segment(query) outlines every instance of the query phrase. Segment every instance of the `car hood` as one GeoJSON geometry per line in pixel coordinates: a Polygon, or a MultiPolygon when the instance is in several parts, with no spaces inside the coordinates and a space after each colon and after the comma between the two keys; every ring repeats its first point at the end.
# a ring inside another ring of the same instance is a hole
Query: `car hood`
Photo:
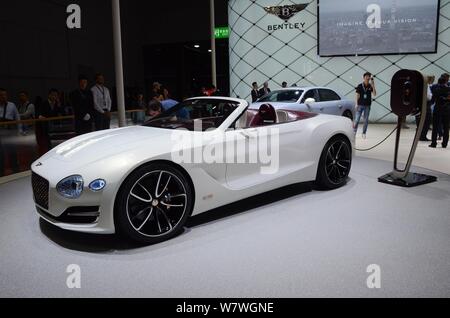
{"type": "Polygon", "coordinates": [[[142,149],[141,147],[155,148],[156,144],[170,144],[172,134],[172,130],[139,126],[135,127],[131,127],[108,130],[92,133],[71,139],[55,148],[39,160],[52,159],[56,159],[60,161],[81,163],[85,164],[122,153],[128,152],[134,149],[142,149]]]}

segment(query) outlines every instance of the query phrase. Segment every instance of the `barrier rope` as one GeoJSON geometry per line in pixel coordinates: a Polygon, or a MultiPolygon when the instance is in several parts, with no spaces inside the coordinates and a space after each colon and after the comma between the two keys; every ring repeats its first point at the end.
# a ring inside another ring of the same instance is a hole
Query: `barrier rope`
{"type": "Polygon", "coordinates": [[[398,128],[396,127],[387,137],[380,142],[374,146],[366,149],[361,149],[355,148],[355,150],[361,152],[365,152],[370,151],[376,148],[385,142],[396,132],[398,128]]]}
{"type": "MultiPolygon", "coordinates": [[[[361,149],[355,148],[356,151],[361,152],[365,152],[370,151],[378,147],[388,140],[397,130],[398,128],[396,127],[389,135],[380,142],[373,146],[369,148],[365,149],[361,149]]],[[[394,113],[392,112],[390,112],[388,113],[379,119],[374,122],[374,124],[375,124],[382,121],[383,119],[392,114],[394,113]]]]}

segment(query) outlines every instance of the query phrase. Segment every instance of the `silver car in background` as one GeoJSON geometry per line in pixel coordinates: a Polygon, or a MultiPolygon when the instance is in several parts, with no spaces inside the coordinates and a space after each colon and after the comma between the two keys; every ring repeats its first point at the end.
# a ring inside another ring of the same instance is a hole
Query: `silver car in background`
{"type": "Polygon", "coordinates": [[[355,108],[355,103],[332,90],[324,87],[293,87],[274,91],[262,97],[250,106],[251,109],[259,109],[262,104],[270,104],[276,109],[280,109],[311,112],[321,114],[325,114],[343,116],[353,120],[355,108]]]}

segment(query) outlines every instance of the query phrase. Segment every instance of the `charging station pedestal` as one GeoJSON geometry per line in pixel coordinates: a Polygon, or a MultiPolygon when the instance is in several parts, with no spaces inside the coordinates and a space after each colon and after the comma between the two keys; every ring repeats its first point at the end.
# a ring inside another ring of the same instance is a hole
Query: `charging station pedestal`
{"type": "Polygon", "coordinates": [[[424,76],[421,72],[412,70],[400,70],[394,75],[391,85],[391,109],[398,117],[394,164],[394,171],[379,178],[379,182],[402,187],[413,187],[438,181],[437,177],[410,172],[412,164],[417,148],[422,130],[425,124],[427,109],[427,82],[424,76]],[[405,121],[407,116],[419,109],[421,110],[421,118],[409,156],[404,170],[398,169],[398,163],[399,147],[402,127],[405,121]]]}

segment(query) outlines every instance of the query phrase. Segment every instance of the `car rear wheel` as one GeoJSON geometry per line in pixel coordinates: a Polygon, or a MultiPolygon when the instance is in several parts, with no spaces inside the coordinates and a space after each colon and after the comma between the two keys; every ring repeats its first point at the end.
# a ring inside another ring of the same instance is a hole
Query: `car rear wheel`
{"type": "Polygon", "coordinates": [[[118,234],[124,235],[132,240],[148,244],[153,244],[168,240],[181,232],[188,218],[191,214],[193,207],[193,191],[190,184],[184,175],[178,169],[166,164],[152,164],[147,166],[140,168],[131,174],[126,180],[119,191],[116,202],[115,211],[115,223],[118,234]]]}
{"type": "Polygon", "coordinates": [[[320,189],[331,190],[341,187],[346,184],[351,169],[352,161],[352,154],[351,145],[347,139],[343,136],[336,136],[329,141],[326,145],[321,156],[317,175],[316,184],[320,189]]]}

